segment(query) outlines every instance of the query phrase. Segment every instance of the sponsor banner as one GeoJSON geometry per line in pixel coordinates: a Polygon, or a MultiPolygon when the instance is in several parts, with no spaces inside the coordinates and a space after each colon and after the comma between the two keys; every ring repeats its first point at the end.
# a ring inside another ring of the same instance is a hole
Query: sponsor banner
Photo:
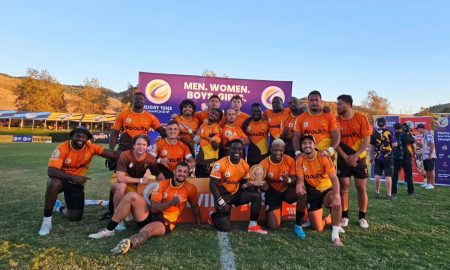
{"type": "Polygon", "coordinates": [[[245,106],[242,107],[242,111],[250,114],[250,104],[255,103],[260,103],[266,109],[272,109],[271,100],[276,96],[280,96],[283,100],[286,107],[292,94],[292,81],[278,81],[256,80],[238,79],[211,77],[151,73],[139,72],[139,91],[145,94],[146,98],[145,109],[156,116],[162,123],[167,123],[173,113],[179,113],[178,107],[182,100],[189,99],[194,101],[198,111],[207,109],[208,99],[212,94],[217,95],[222,99],[221,107],[222,109],[230,106],[230,101],[233,96],[238,95],[243,98],[245,106]]]}
{"type": "Polygon", "coordinates": [[[112,114],[108,115],[96,114],[85,114],[81,122],[114,122],[116,118],[116,115],[112,114]]]}
{"type": "Polygon", "coordinates": [[[47,120],[52,121],[81,121],[82,117],[83,119],[84,114],[80,114],[64,113],[59,113],[53,112],[48,116],[47,120]]]}
{"type": "Polygon", "coordinates": [[[46,120],[51,113],[49,112],[16,112],[12,118],[15,119],[20,119],[37,120],[46,120]]]}
{"type": "MultiPolygon", "coordinates": [[[[373,115],[374,125],[374,131],[377,127],[376,123],[376,119],[383,117],[386,121],[386,128],[388,128],[394,136],[395,133],[394,126],[395,123],[400,122],[400,117],[397,115],[375,115],[374,117],[373,115]]],[[[371,180],[375,180],[374,164],[373,162],[371,165],[371,180]]],[[[372,159],[373,159],[373,156],[371,152],[370,154],[372,159]]],[[[382,179],[384,179],[384,176],[382,176],[382,179]]]]}
{"type": "Polygon", "coordinates": [[[52,137],[50,136],[32,136],[32,143],[52,143],[52,137]]]}
{"type": "MultiPolygon", "coordinates": [[[[407,123],[410,128],[413,135],[416,139],[417,142],[421,142],[423,137],[422,134],[420,134],[416,128],[418,124],[424,124],[427,130],[431,130],[431,118],[426,116],[419,116],[403,117],[403,115],[400,119],[400,123],[403,124],[403,123],[407,123]]],[[[420,167],[423,167],[420,162],[421,161],[414,161],[412,162],[413,168],[413,178],[414,182],[423,182],[424,178],[422,173],[418,168],[418,162],[420,165],[420,167]]],[[[404,179],[403,175],[403,172],[402,170],[400,178],[404,179]]],[[[416,144],[416,152],[421,150],[419,149],[416,144]]]]}
{"type": "Polygon", "coordinates": [[[0,110],[0,119],[5,119],[12,118],[17,111],[13,110],[0,110]]]}
{"type": "Polygon", "coordinates": [[[437,158],[435,164],[435,178],[436,184],[450,185],[450,127],[449,123],[450,119],[450,114],[433,114],[433,124],[434,132],[435,146],[437,158]]]}
{"type": "Polygon", "coordinates": [[[92,132],[93,137],[93,141],[96,143],[101,144],[107,144],[109,143],[109,139],[110,133],[108,132],[92,132]]]}
{"type": "Polygon", "coordinates": [[[15,143],[31,143],[32,141],[32,136],[30,135],[13,135],[12,141],[15,143]]]}
{"type": "MultiPolygon", "coordinates": [[[[196,186],[199,198],[198,200],[200,208],[202,222],[207,222],[208,216],[215,210],[214,205],[214,199],[213,195],[209,192],[209,178],[197,178],[193,179],[188,179],[188,181],[196,186]]],[[[250,217],[250,209],[248,205],[244,205],[239,207],[232,207],[231,220],[236,221],[248,221],[250,217]]],[[[287,204],[283,201],[282,212],[282,220],[295,220],[295,212],[296,207],[295,204],[287,204]]],[[[193,222],[194,218],[191,210],[189,204],[182,213],[179,219],[179,222],[193,222]]],[[[263,204],[261,208],[260,219],[264,219],[265,210],[264,199],[264,193],[263,195],[263,204]]],[[[142,194],[146,186],[147,185],[139,185],[138,189],[138,193],[142,194]]]]}
{"type": "Polygon", "coordinates": [[[13,141],[13,135],[0,135],[0,143],[12,143],[13,141]]]}

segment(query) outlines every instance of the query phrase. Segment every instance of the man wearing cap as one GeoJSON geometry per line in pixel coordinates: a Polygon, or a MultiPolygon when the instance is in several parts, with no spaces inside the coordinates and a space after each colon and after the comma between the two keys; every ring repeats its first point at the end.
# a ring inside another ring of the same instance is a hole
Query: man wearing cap
{"type": "Polygon", "coordinates": [[[101,156],[107,158],[117,158],[119,153],[104,149],[100,146],[88,141],[92,138],[92,134],[84,127],[75,127],[69,134],[70,140],[63,143],[56,148],[52,154],[48,164],[48,179],[45,197],[44,212],[43,222],[38,235],[44,236],[49,234],[52,227],[51,223],[53,207],[60,192],[64,192],[65,201],[67,205],[67,216],[70,221],[78,221],[82,219],[84,208],[84,185],[90,178],[86,177],[90,163],[94,155],[101,156]]]}
{"type": "Polygon", "coordinates": [[[427,183],[422,186],[426,189],[434,189],[435,181],[435,173],[434,171],[436,155],[434,140],[434,137],[431,131],[427,131],[424,124],[418,124],[416,128],[423,136],[422,141],[420,142],[416,142],[417,145],[422,148],[422,158],[425,172],[426,172],[427,183]]]}
{"type": "Polygon", "coordinates": [[[374,164],[376,195],[378,197],[380,197],[381,176],[384,172],[385,179],[387,199],[392,199],[391,189],[392,183],[392,154],[393,148],[397,146],[397,143],[395,138],[389,129],[386,128],[386,122],[385,118],[378,118],[376,122],[378,127],[379,128],[375,129],[371,136],[370,142],[371,146],[371,163],[374,164]]]}
{"type": "Polygon", "coordinates": [[[395,123],[394,127],[395,131],[395,136],[398,145],[394,148],[393,152],[394,162],[394,170],[392,180],[392,196],[397,196],[397,186],[399,174],[400,170],[403,168],[404,172],[405,182],[407,182],[407,187],[408,195],[415,195],[414,186],[412,176],[412,153],[414,153],[413,144],[415,143],[415,139],[411,134],[411,128],[405,122],[403,125],[399,123],[395,123]]]}

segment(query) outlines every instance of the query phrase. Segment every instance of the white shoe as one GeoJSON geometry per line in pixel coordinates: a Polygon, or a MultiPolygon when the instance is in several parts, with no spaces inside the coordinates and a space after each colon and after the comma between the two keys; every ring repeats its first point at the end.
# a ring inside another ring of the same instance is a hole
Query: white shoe
{"type": "Polygon", "coordinates": [[[49,234],[52,228],[52,223],[50,222],[43,222],[39,231],[39,235],[41,236],[45,236],[49,234]]]}
{"type": "Polygon", "coordinates": [[[365,218],[361,218],[360,220],[359,218],[359,224],[362,229],[368,229],[369,227],[369,225],[366,219],[365,218]]]}
{"type": "Polygon", "coordinates": [[[310,227],[311,225],[310,221],[309,220],[309,219],[300,226],[303,228],[310,227]]]}
{"type": "Polygon", "coordinates": [[[345,233],[345,231],[340,225],[339,228],[339,233],[345,233]]]}
{"type": "Polygon", "coordinates": [[[115,231],[125,231],[127,228],[123,220],[122,222],[121,222],[116,226],[115,231]]]}
{"type": "Polygon", "coordinates": [[[105,228],[103,229],[102,229],[96,233],[92,234],[91,234],[87,237],[94,239],[100,239],[109,237],[115,235],[115,231],[110,231],[105,228]]]}
{"type": "Polygon", "coordinates": [[[425,189],[430,190],[430,189],[434,189],[435,188],[434,185],[432,185],[430,184],[426,186],[425,189]]]}
{"type": "Polygon", "coordinates": [[[420,187],[425,188],[429,185],[429,184],[425,182],[425,184],[424,182],[421,186],[420,184],[420,187]]]}
{"type": "Polygon", "coordinates": [[[342,218],[340,224],[341,227],[347,227],[349,222],[349,219],[347,218],[342,218]]]}

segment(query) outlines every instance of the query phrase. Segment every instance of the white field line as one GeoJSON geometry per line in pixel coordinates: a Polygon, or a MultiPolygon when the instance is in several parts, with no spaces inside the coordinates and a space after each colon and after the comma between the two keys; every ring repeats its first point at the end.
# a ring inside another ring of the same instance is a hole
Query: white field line
{"type": "Polygon", "coordinates": [[[236,269],[235,262],[235,256],[231,247],[228,235],[227,233],[218,231],[217,233],[219,241],[220,253],[220,259],[221,269],[224,270],[234,270],[236,269]]]}

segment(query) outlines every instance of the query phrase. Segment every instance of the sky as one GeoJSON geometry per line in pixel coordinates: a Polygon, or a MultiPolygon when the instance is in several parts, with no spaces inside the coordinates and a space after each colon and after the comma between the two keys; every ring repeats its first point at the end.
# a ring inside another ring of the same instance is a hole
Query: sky
{"type": "Polygon", "coordinates": [[[391,105],[391,113],[416,113],[420,108],[450,102],[450,1],[252,1],[50,1],[3,1],[0,10],[0,72],[15,76],[24,76],[28,68],[46,70],[64,84],[80,85],[87,78],[98,78],[102,85],[115,91],[124,91],[130,83],[136,86],[139,71],[178,74],[199,75],[206,69],[235,78],[293,81],[293,95],[304,98],[311,90],[320,90],[324,100],[335,100],[339,94],[352,94],[355,104],[360,104],[370,90],[376,91],[379,95],[387,98],[391,105]]]}

